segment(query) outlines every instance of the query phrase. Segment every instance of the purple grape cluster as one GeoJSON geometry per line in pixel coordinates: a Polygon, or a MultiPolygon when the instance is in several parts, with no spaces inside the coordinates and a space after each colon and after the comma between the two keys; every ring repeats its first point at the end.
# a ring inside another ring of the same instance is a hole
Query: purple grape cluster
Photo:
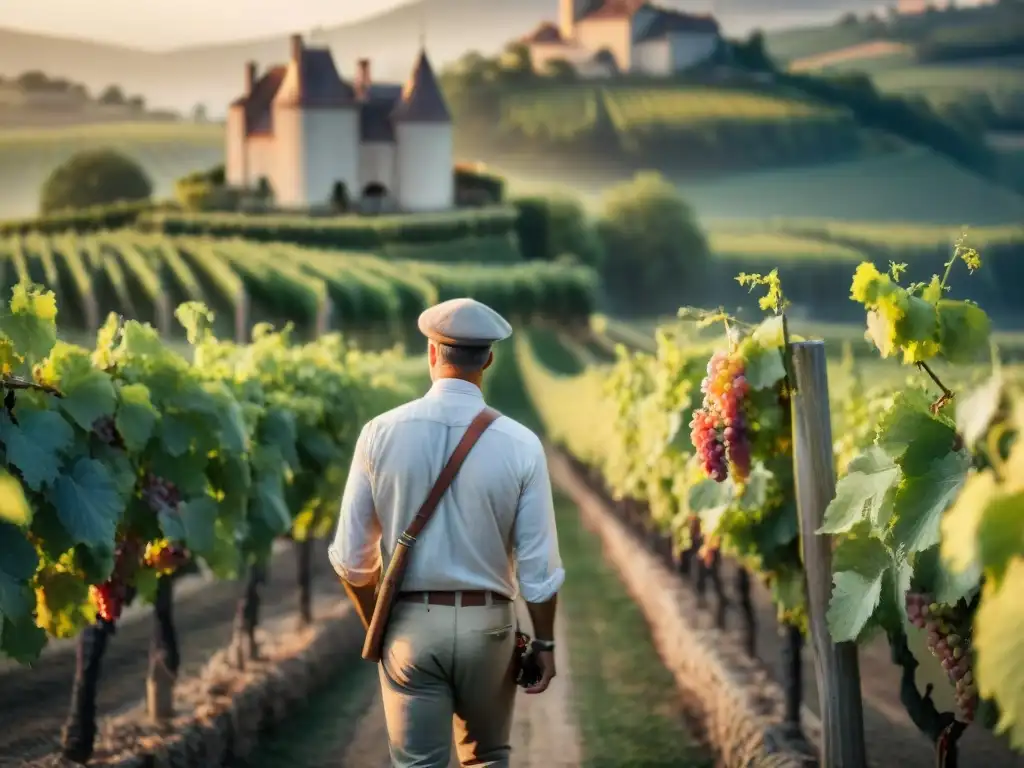
{"type": "Polygon", "coordinates": [[[934,602],[930,594],[907,592],[906,597],[907,616],[913,625],[926,631],[929,651],[938,659],[955,687],[955,698],[965,721],[969,723],[973,721],[978,703],[978,691],[974,680],[969,637],[957,631],[964,622],[958,620],[957,611],[954,607],[934,602]]]}
{"type": "Polygon", "coordinates": [[[123,444],[122,439],[116,427],[115,419],[111,416],[103,416],[96,419],[92,425],[92,430],[99,440],[105,444],[114,447],[123,448],[123,444]]]}
{"type": "Polygon", "coordinates": [[[696,410],[690,424],[692,441],[707,475],[718,482],[723,482],[730,473],[741,483],[749,477],[752,459],[749,428],[746,411],[747,396],[750,390],[743,361],[739,355],[717,352],[710,360],[700,388],[704,395],[702,407],[696,410]]]}
{"type": "Polygon", "coordinates": [[[143,479],[141,491],[143,500],[154,512],[159,513],[169,511],[176,511],[181,501],[180,493],[174,483],[147,472],[143,479]]]}

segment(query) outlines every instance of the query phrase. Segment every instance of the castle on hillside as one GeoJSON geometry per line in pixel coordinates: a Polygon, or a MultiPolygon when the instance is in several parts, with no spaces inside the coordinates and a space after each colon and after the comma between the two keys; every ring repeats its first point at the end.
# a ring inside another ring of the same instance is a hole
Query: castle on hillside
{"type": "Polygon", "coordinates": [[[409,80],[403,85],[373,84],[369,59],[360,59],[353,84],[346,83],[339,74],[329,49],[304,46],[301,35],[292,35],[290,60],[260,74],[252,61],[245,68],[245,93],[230,105],[227,118],[226,182],[231,186],[254,190],[264,179],[271,189],[276,207],[306,209],[329,205],[342,183],[351,201],[373,202],[378,206],[412,212],[444,210],[454,207],[452,120],[426,52],[421,50],[409,80]]]}
{"type": "Polygon", "coordinates": [[[635,72],[668,76],[710,60],[718,51],[722,41],[720,27],[714,17],[684,13],[662,8],[644,0],[559,0],[559,24],[544,23],[521,41],[529,47],[535,68],[542,68],[549,60],[560,59],[568,61],[583,75],[598,76],[619,72],[635,72]]]}

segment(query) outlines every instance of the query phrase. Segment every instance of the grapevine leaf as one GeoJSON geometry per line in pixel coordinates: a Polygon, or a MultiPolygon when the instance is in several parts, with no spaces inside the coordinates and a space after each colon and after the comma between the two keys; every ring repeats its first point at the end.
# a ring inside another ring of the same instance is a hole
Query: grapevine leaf
{"type": "Polygon", "coordinates": [[[905,313],[897,328],[904,351],[904,361],[909,363],[930,359],[938,350],[937,339],[939,327],[938,317],[935,307],[924,299],[914,296],[908,296],[905,313]]]}
{"type": "Polygon", "coordinates": [[[895,506],[898,512],[893,529],[893,536],[898,547],[910,553],[924,551],[940,542],[940,528],[943,514],[952,503],[963,486],[969,466],[969,459],[963,452],[947,453],[944,458],[934,462],[925,474],[905,478],[896,496],[895,506]]]}
{"type": "Polygon", "coordinates": [[[62,554],[74,547],[74,542],[61,523],[55,510],[45,497],[40,497],[37,501],[30,529],[34,537],[38,541],[43,554],[51,560],[58,560],[62,554]]]}
{"type": "Polygon", "coordinates": [[[985,312],[976,305],[964,301],[942,300],[937,305],[941,329],[941,346],[943,359],[955,364],[965,364],[973,362],[982,354],[988,352],[991,323],[985,312]]]}
{"type": "MultiPolygon", "coordinates": [[[[327,433],[318,429],[305,427],[300,429],[298,440],[299,447],[303,454],[308,457],[318,466],[323,467],[327,466],[338,459],[339,453],[337,446],[327,433]]],[[[692,450],[688,429],[679,429],[685,444],[681,451],[689,454],[692,450]]],[[[688,417],[685,421],[680,423],[688,423],[688,417]]]]}
{"type": "Polygon", "coordinates": [[[954,604],[959,600],[973,594],[980,582],[980,568],[973,562],[963,571],[956,571],[950,568],[941,555],[942,547],[933,547],[919,554],[914,565],[914,576],[924,590],[933,594],[937,602],[945,604],[954,604]]]}
{"type": "Polygon", "coordinates": [[[269,408],[265,413],[261,422],[259,430],[260,441],[264,444],[276,446],[281,452],[288,465],[296,469],[300,466],[296,448],[297,432],[294,414],[279,408],[269,408]]]}
{"type": "Polygon", "coordinates": [[[115,563],[115,552],[112,542],[101,546],[91,547],[79,544],[74,547],[74,563],[85,575],[87,581],[91,583],[100,583],[109,579],[113,572],[115,563]]]}
{"type": "Polygon", "coordinates": [[[991,575],[998,582],[1002,579],[1011,560],[1022,552],[1024,541],[1024,490],[1016,493],[1002,495],[992,498],[984,509],[977,530],[979,560],[984,566],[987,575],[991,575]]]}
{"type": "Polygon", "coordinates": [[[120,399],[115,418],[117,429],[128,449],[134,452],[141,452],[151,437],[159,415],[151,402],[147,387],[142,384],[127,384],[120,387],[120,399]]]}
{"type": "Polygon", "coordinates": [[[975,444],[986,434],[998,411],[1002,399],[1004,383],[1002,376],[997,372],[983,384],[972,391],[957,404],[956,413],[957,428],[968,450],[973,450],[975,444]]]}
{"type": "Polygon", "coordinates": [[[751,350],[745,362],[744,375],[753,390],[758,390],[773,387],[785,378],[786,372],[781,351],[776,348],[754,346],[751,350]]]}
{"type": "Polygon", "coordinates": [[[113,415],[117,404],[117,399],[112,380],[108,374],[101,370],[92,367],[88,357],[66,357],[61,371],[60,386],[64,397],[59,400],[60,407],[83,429],[90,430],[94,422],[99,418],[113,415]]]}
{"type": "Polygon", "coordinates": [[[0,412],[0,440],[5,446],[8,462],[19,470],[26,485],[35,492],[56,480],[60,472],[60,454],[72,445],[74,437],[73,429],[56,411],[40,410],[18,412],[18,424],[14,424],[7,412],[0,412]]]}
{"type": "Polygon", "coordinates": [[[851,461],[846,475],[837,484],[836,495],[825,511],[824,523],[817,532],[834,534],[848,532],[856,525],[867,520],[876,531],[882,531],[888,523],[892,514],[893,492],[900,480],[900,469],[885,452],[873,445],[868,450],[851,461]]]}
{"type": "Polygon", "coordinates": [[[41,292],[38,287],[20,283],[13,288],[9,314],[5,313],[0,316],[0,333],[10,341],[15,353],[23,359],[25,369],[30,369],[33,365],[42,360],[50,353],[57,341],[55,316],[57,311],[55,297],[52,292],[41,292]]]}
{"type": "Polygon", "coordinates": [[[984,585],[983,596],[974,623],[974,644],[977,654],[975,673],[981,696],[995,700],[1000,710],[1000,718],[995,730],[999,733],[1007,733],[1014,749],[1024,749],[1024,663],[1024,606],[1024,559],[1018,556],[1009,563],[1003,580],[999,585],[989,581],[984,585]]]}
{"type": "Polygon", "coordinates": [[[856,641],[868,625],[880,601],[883,577],[891,564],[889,553],[880,541],[872,537],[842,538],[834,551],[833,576],[834,586],[826,618],[834,642],[856,641]]]}
{"type": "Polygon", "coordinates": [[[7,523],[0,522],[0,618],[5,616],[15,618],[30,611],[31,605],[27,590],[27,584],[34,574],[38,565],[38,557],[34,548],[18,528],[7,523]]]}
{"type": "Polygon", "coordinates": [[[70,472],[65,472],[56,482],[52,491],[51,500],[64,527],[75,541],[92,547],[108,545],[113,541],[116,528],[126,504],[120,495],[114,478],[104,464],[93,459],[81,458],[75,463],[70,472]]]}
{"type": "Polygon", "coordinates": [[[135,575],[135,585],[138,597],[146,604],[153,604],[155,601],[159,579],[159,575],[157,571],[151,568],[139,568],[135,575]]]}
{"type": "Polygon", "coordinates": [[[33,517],[33,511],[27,500],[20,481],[0,469],[0,523],[6,522],[21,527],[27,527],[31,524],[33,517]]]}
{"type": "Polygon", "coordinates": [[[705,479],[694,484],[691,488],[689,496],[689,507],[691,511],[698,513],[706,510],[728,505],[730,501],[730,495],[729,488],[723,483],[719,483],[711,479],[705,479]]]}
{"type": "Polygon", "coordinates": [[[27,664],[37,660],[46,644],[47,640],[45,631],[36,625],[31,615],[27,614],[13,619],[9,617],[3,617],[0,632],[0,652],[19,663],[27,664]]]}
{"type": "Polygon", "coordinates": [[[949,421],[929,413],[926,401],[919,393],[900,393],[881,421],[876,443],[899,464],[905,476],[917,476],[928,472],[935,461],[946,456],[953,450],[957,440],[955,428],[949,421]]]}
{"type": "Polygon", "coordinates": [[[184,541],[189,549],[202,556],[214,549],[216,542],[215,524],[218,516],[218,505],[215,499],[209,496],[192,499],[180,506],[179,515],[184,526],[185,534],[184,541]]]}
{"type": "Polygon", "coordinates": [[[36,623],[51,636],[59,638],[68,638],[73,637],[86,626],[95,620],[95,610],[88,599],[89,591],[87,583],[76,575],[65,571],[46,569],[36,576],[36,623]]]}
{"type": "Polygon", "coordinates": [[[771,483],[774,479],[773,474],[765,468],[763,464],[759,462],[751,469],[750,475],[743,485],[738,501],[740,508],[749,511],[755,511],[764,508],[766,504],[771,483]]]}
{"type": "Polygon", "coordinates": [[[190,450],[195,429],[192,423],[187,416],[173,411],[165,411],[162,416],[159,426],[160,440],[166,452],[173,457],[181,456],[190,450]]]}
{"type": "Polygon", "coordinates": [[[762,347],[768,348],[770,347],[781,348],[784,344],[784,329],[781,315],[774,315],[762,321],[753,331],[750,337],[753,342],[762,347]]]}

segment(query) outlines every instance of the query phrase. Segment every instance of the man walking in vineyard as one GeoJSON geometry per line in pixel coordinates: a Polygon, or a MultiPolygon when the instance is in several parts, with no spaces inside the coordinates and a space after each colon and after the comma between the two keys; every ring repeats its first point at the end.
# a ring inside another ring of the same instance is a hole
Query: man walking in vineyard
{"type": "Polygon", "coordinates": [[[483,375],[493,361],[492,345],[511,336],[512,328],[496,311],[472,299],[453,299],[430,308],[419,317],[419,328],[428,339],[428,357],[432,386],[425,396],[371,420],[359,435],[343,498],[339,524],[328,556],[369,631],[363,657],[380,660],[379,672],[393,765],[448,768],[453,730],[461,765],[508,767],[516,680],[532,694],[544,692],[555,675],[553,636],[557,593],[564,579],[558,548],[550,480],[542,443],[528,428],[486,407],[481,390],[483,375]],[[536,637],[524,663],[518,644],[514,599],[519,591],[526,602],[536,637]]]}

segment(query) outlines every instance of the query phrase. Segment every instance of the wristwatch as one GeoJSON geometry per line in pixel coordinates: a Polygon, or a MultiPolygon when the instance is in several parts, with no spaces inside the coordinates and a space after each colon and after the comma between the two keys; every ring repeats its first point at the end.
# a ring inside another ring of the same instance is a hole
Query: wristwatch
{"type": "Polygon", "coordinates": [[[552,640],[548,640],[534,639],[532,642],[532,646],[536,651],[553,652],[555,648],[555,642],[552,640]]]}

